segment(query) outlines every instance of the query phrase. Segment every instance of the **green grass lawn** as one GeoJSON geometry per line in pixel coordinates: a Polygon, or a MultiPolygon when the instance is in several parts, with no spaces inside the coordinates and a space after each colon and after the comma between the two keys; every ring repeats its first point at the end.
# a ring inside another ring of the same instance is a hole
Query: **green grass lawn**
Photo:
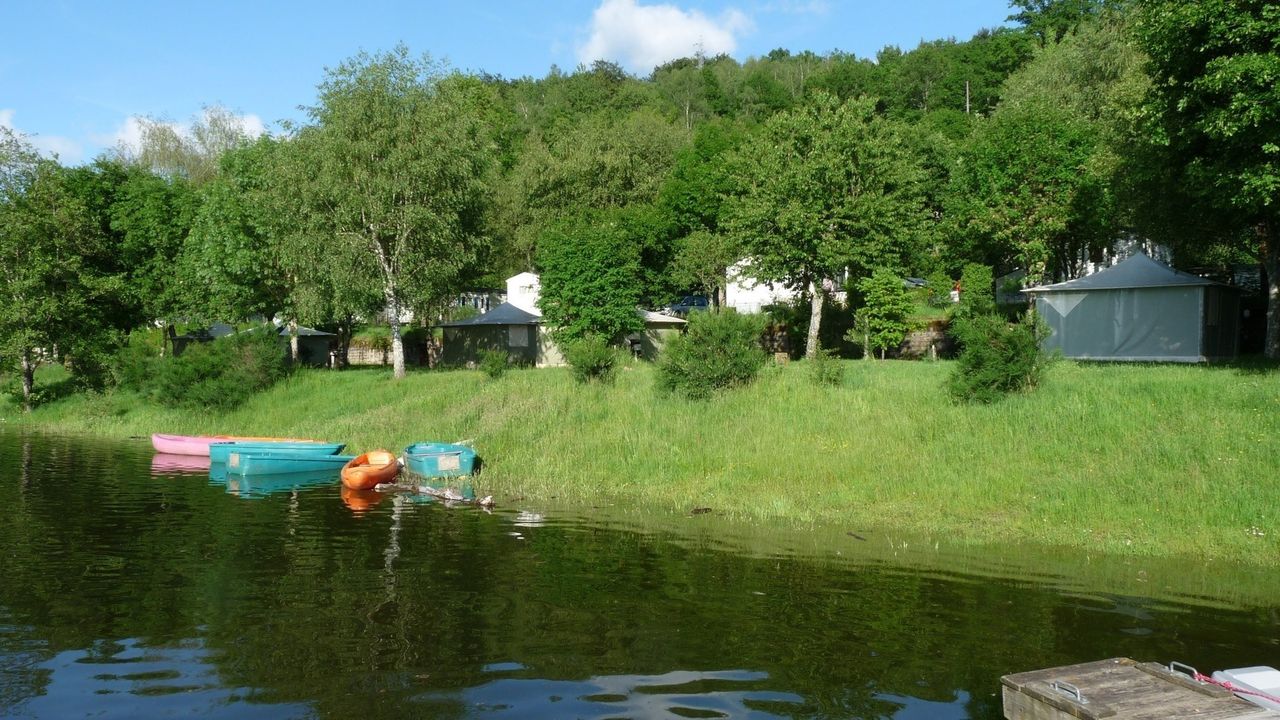
{"type": "Polygon", "coordinates": [[[53,402],[24,417],[12,403],[0,407],[0,423],[124,438],[158,432],[300,436],[345,441],[351,451],[400,447],[417,440],[472,440],[485,464],[477,489],[495,496],[625,505],[638,511],[683,512],[701,506],[741,519],[865,529],[883,528],[948,537],[961,542],[1024,542],[1148,555],[1181,555],[1280,565],[1280,371],[1225,367],[1057,363],[1040,389],[991,406],[955,405],[941,391],[951,363],[847,361],[844,385],[834,388],[811,385],[802,362],[767,370],[754,386],[698,403],[665,396],[656,391],[654,370],[648,365],[629,366],[611,386],[580,386],[565,369],[515,370],[494,381],[475,371],[417,372],[396,383],[385,370],[304,371],[227,413],[193,413],[149,406],[128,395],[75,396],[53,402]]]}

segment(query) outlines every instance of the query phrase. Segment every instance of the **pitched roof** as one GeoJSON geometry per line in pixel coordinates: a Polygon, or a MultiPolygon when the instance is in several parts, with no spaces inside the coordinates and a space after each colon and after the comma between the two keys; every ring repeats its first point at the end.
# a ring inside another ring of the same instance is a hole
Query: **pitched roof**
{"type": "MultiPolygon", "coordinates": [[[[315,336],[335,336],[335,334],[299,325],[297,328],[297,335],[300,337],[315,336]]],[[[285,325],[280,328],[279,334],[282,336],[290,336],[289,326],[285,325]]]]}
{"type": "Polygon", "coordinates": [[[1213,281],[1171,268],[1139,252],[1114,266],[1075,280],[1024,289],[1029,293],[1042,293],[1162,287],[1218,285],[1213,281]]]}
{"type": "Polygon", "coordinates": [[[496,325],[526,325],[539,324],[541,320],[540,316],[529,312],[508,302],[500,305],[483,314],[462,320],[442,323],[438,327],[454,327],[496,325]]]}

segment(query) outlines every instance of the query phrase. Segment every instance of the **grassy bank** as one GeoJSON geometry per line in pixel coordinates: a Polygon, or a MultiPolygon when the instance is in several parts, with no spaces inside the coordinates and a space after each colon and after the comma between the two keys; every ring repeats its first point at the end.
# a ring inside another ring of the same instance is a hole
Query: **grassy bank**
{"type": "Polygon", "coordinates": [[[949,363],[847,362],[845,383],[836,389],[809,384],[803,363],[768,370],[757,385],[698,404],[659,395],[650,366],[628,367],[610,387],[576,385],[566,370],[518,370],[494,381],[472,371],[416,373],[394,383],[385,371],[304,371],[233,411],[221,414],[189,413],[141,405],[129,396],[70,397],[23,416],[11,405],[0,407],[2,423],[126,438],[158,431],[306,436],[346,441],[350,449],[397,448],[419,439],[473,440],[485,463],[480,488],[498,497],[555,498],[588,505],[609,500],[645,511],[707,507],[730,516],[834,525],[857,531],[890,528],[980,542],[1028,542],[1150,555],[1184,555],[1280,565],[1280,373],[1216,367],[1057,364],[1041,390],[992,406],[955,406],[940,391],[949,363]]]}

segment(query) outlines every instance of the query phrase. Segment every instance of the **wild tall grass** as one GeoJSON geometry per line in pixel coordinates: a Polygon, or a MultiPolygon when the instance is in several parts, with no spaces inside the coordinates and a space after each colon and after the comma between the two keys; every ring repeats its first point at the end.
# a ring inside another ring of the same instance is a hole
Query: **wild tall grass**
{"type": "Polygon", "coordinates": [[[697,402],[661,394],[650,365],[627,365],[612,385],[574,383],[567,369],[520,369],[493,380],[478,371],[417,372],[396,383],[385,370],[303,371],[230,412],[197,414],[144,405],[128,395],[79,396],[48,404],[25,418],[11,405],[0,407],[2,422],[127,438],[160,431],[313,437],[345,441],[350,449],[399,448],[418,440],[471,441],[484,459],[479,488],[498,497],[555,498],[588,504],[611,502],[648,510],[687,512],[701,506],[736,517],[859,529],[889,528],[982,542],[1022,541],[1150,555],[1186,555],[1280,564],[1280,373],[1223,367],[1056,364],[1041,389],[988,406],[955,405],[943,387],[951,363],[852,361],[838,387],[814,385],[802,363],[768,368],[754,385],[697,402]]]}

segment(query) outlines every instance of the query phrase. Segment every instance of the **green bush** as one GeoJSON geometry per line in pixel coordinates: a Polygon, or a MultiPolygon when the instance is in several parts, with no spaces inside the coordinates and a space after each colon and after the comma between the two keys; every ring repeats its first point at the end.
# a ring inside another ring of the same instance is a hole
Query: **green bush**
{"type": "Polygon", "coordinates": [[[509,366],[509,357],[507,352],[503,350],[493,349],[484,349],[479,352],[480,359],[479,362],[479,367],[486,375],[492,379],[497,379],[504,375],[509,366]]]}
{"type": "Polygon", "coordinates": [[[212,341],[188,345],[181,356],[158,359],[152,366],[152,375],[141,382],[139,389],[144,395],[162,404],[192,408],[227,408],[235,406],[251,395],[269,387],[286,374],[287,368],[285,353],[278,336],[273,332],[249,331],[212,341]]]}
{"type": "Polygon", "coordinates": [[[964,348],[948,381],[948,390],[954,399],[968,402],[991,403],[1010,393],[1033,389],[1040,382],[1050,360],[1040,347],[1047,331],[1046,326],[1033,315],[1024,315],[1017,323],[1010,323],[998,316],[989,313],[956,321],[953,325],[954,332],[964,348]]]}
{"type": "Polygon", "coordinates": [[[371,325],[363,328],[353,334],[349,343],[353,347],[363,348],[377,352],[389,352],[391,348],[391,333],[389,327],[381,325],[371,325]]]}
{"type": "Polygon", "coordinates": [[[953,285],[953,281],[945,272],[935,271],[926,278],[927,283],[926,292],[928,304],[936,308],[949,308],[953,304],[950,295],[953,285]]]}
{"type": "Polygon", "coordinates": [[[584,383],[594,380],[603,383],[612,382],[618,359],[617,350],[609,346],[603,336],[589,334],[579,339],[568,342],[564,347],[564,358],[572,368],[575,379],[584,383]]]}
{"type": "Polygon", "coordinates": [[[845,339],[857,343],[865,343],[864,353],[871,356],[878,349],[882,360],[888,350],[895,349],[902,343],[910,330],[910,320],[914,307],[910,292],[904,288],[902,279],[891,270],[880,268],[859,283],[859,287],[863,294],[864,305],[857,310],[855,328],[850,330],[845,339]]]}
{"type": "Polygon", "coordinates": [[[767,359],[759,342],[764,323],[762,316],[737,314],[732,312],[707,312],[690,315],[686,333],[670,340],[658,361],[658,385],[664,390],[695,399],[706,398],[719,389],[748,384],[753,380],[767,359]]]}
{"type": "Polygon", "coordinates": [[[132,333],[122,347],[118,349],[111,364],[111,377],[114,384],[123,389],[138,392],[144,392],[157,374],[159,364],[162,360],[159,354],[160,346],[144,333],[132,333]]]}
{"type": "Polygon", "coordinates": [[[962,272],[960,302],[952,315],[957,318],[974,318],[991,314],[995,311],[994,281],[992,267],[971,263],[965,265],[962,272]]]}
{"type": "Polygon", "coordinates": [[[830,350],[820,347],[813,358],[807,359],[809,379],[816,385],[823,386],[838,386],[844,383],[844,366],[835,354],[830,350]]]}

